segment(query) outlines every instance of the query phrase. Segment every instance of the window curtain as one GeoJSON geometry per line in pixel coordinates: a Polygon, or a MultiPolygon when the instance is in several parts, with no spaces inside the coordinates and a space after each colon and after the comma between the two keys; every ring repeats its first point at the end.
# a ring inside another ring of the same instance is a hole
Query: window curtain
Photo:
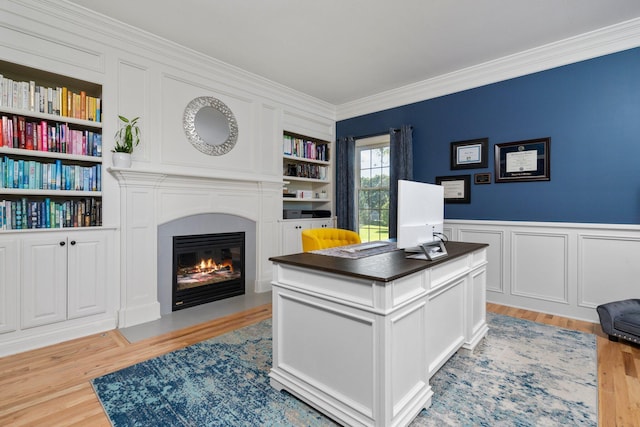
{"type": "Polygon", "coordinates": [[[390,129],[390,161],[391,165],[389,189],[390,193],[389,222],[389,238],[397,238],[397,204],[398,200],[397,187],[398,180],[413,180],[412,130],[414,129],[409,125],[404,125],[399,129],[390,129]]]}
{"type": "Polygon", "coordinates": [[[337,144],[336,173],[336,204],[337,226],[338,228],[356,231],[355,181],[355,137],[344,137],[338,139],[337,144]]]}

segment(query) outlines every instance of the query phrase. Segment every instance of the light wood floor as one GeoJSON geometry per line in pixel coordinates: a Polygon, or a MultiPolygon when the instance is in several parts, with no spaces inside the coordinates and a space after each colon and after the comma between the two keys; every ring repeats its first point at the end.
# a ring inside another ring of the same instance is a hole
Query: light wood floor
{"type": "MultiPolygon", "coordinates": [[[[142,361],[271,317],[271,304],[135,343],[130,343],[116,330],[0,359],[0,426],[110,426],[107,418],[90,384],[91,379],[142,361]]],[[[581,331],[597,334],[598,360],[598,386],[599,426],[640,426],[640,347],[627,344],[610,342],[602,332],[599,325],[575,320],[492,304],[487,304],[488,311],[581,331]]]]}

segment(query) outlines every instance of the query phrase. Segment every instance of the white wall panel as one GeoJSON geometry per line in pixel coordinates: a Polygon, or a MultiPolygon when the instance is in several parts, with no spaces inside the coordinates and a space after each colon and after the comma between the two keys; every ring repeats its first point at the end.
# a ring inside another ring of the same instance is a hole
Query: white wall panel
{"type": "Polygon", "coordinates": [[[258,166],[257,161],[257,150],[259,142],[258,133],[254,130],[255,122],[251,99],[227,93],[210,85],[203,85],[202,82],[166,75],[162,79],[162,98],[161,117],[162,138],[158,145],[161,154],[160,163],[167,165],[206,168],[214,168],[219,171],[228,171],[248,173],[253,173],[258,166]],[[210,96],[220,100],[234,113],[238,128],[238,138],[235,146],[231,151],[221,156],[211,156],[201,152],[191,145],[183,129],[182,123],[184,111],[188,104],[194,99],[203,96],[210,96]]]}
{"type": "MultiPolygon", "coordinates": [[[[280,110],[268,105],[259,105],[260,127],[260,131],[257,140],[257,148],[259,153],[261,172],[267,175],[282,176],[282,136],[281,121],[282,115],[280,110]]],[[[282,203],[279,203],[281,208],[282,203]]]]}
{"type": "Polygon", "coordinates": [[[335,133],[335,126],[334,122],[329,121],[310,115],[305,115],[291,111],[285,111],[283,119],[283,129],[292,132],[328,141],[333,141],[335,133]]]}
{"type": "Polygon", "coordinates": [[[504,272],[502,268],[504,256],[504,233],[499,230],[485,230],[468,228],[458,230],[458,240],[467,242],[482,243],[488,244],[487,253],[487,258],[489,262],[487,269],[487,290],[501,293],[505,292],[504,285],[504,272]]]}
{"type": "Polygon", "coordinates": [[[39,58],[40,64],[24,64],[37,67],[48,62],[61,63],[92,71],[103,71],[105,58],[103,53],[87,46],[83,39],[77,39],[73,42],[65,39],[65,34],[59,34],[59,30],[48,26],[34,26],[33,31],[24,31],[14,23],[0,23],[0,39],[7,50],[14,51],[11,55],[13,61],[24,62],[19,60],[17,56],[23,56],[27,59],[34,54],[39,58]],[[24,46],[29,46],[28,53],[26,56],[24,46]]]}
{"type": "Polygon", "coordinates": [[[567,236],[541,233],[526,233],[514,232],[512,236],[512,271],[511,275],[512,289],[512,294],[528,297],[566,303],[568,302],[567,265],[567,236]]]}
{"type": "MultiPolygon", "coordinates": [[[[152,151],[153,140],[150,136],[150,129],[152,122],[149,116],[150,89],[148,81],[150,72],[146,66],[120,59],[118,63],[118,102],[117,109],[106,107],[104,120],[114,120],[113,127],[117,132],[121,123],[116,116],[121,115],[129,119],[140,117],[139,123],[141,135],[140,145],[134,148],[133,156],[134,160],[148,160],[148,153],[152,151]]],[[[112,148],[115,141],[111,135],[103,135],[103,142],[106,148],[102,153],[106,153],[112,148]]]]}
{"type": "Polygon", "coordinates": [[[617,236],[579,235],[579,253],[578,304],[587,307],[595,307],[603,301],[613,301],[632,297],[640,299],[640,239],[617,236]],[[631,295],[630,288],[635,290],[631,295]]]}

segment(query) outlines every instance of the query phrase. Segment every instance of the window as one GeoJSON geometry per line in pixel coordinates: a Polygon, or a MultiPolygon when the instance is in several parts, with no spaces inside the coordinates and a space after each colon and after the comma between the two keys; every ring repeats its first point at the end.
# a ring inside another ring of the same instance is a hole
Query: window
{"type": "Polygon", "coordinates": [[[390,135],[383,135],[370,138],[361,139],[356,141],[356,192],[355,190],[359,236],[363,242],[382,240],[388,239],[389,233],[389,199],[390,163],[390,135]]]}

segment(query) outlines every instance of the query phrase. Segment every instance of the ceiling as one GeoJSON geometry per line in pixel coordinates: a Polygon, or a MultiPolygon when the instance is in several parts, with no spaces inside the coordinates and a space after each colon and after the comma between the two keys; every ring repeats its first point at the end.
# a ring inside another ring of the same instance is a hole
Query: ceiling
{"type": "Polygon", "coordinates": [[[72,2],[268,79],[335,105],[339,105],[564,39],[635,18],[640,17],[640,1],[634,0],[286,0],[72,0],[72,2]]]}

